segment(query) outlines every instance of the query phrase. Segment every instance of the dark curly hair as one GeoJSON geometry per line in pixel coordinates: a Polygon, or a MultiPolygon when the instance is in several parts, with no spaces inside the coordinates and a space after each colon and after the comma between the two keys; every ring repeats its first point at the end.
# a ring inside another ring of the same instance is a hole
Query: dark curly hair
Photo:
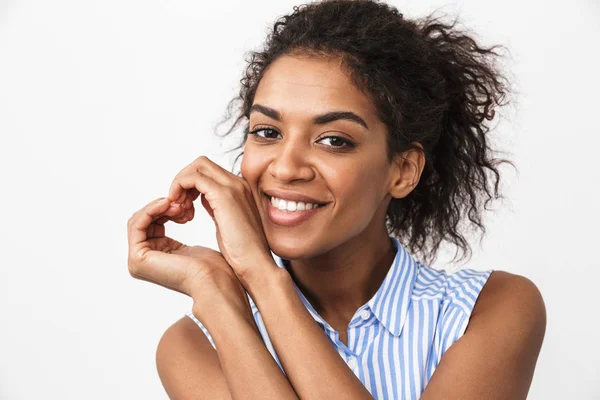
{"type": "Polygon", "coordinates": [[[444,23],[432,13],[422,19],[408,20],[394,6],[371,0],[327,0],[294,7],[292,13],[277,19],[268,35],[262,50],[250,52],[238,97],[230,101],[224,122],[229,120],[235,110],[237,117],[225,135],[230,134],[241,121],[245,121],[243,142],[232,150],[242,149],[247,139],[249,114],[258,85],[265,71],[272,62],[282,55],[300,54],[323,58],[340,58],[353,83],[373,100],[379,116],[388,129],[388,159],[391,163],[394,154],[416,147],[412,142],[421,143],[426,161],[419,183],[411,193],[403,198],[393,198],[388,207],[386,224],[390,234],[396,237],[415,254],[421,254],[425,263],[433,262],[441,242],[445,240],[454,244],[471,258],[471,250],[459,226],[465,217],[485,235],[485,229],[481,221],[481,205],[484,209],[492,199],[502,197],[498,191],[500,176],[497,166],[501,163],[514,164],[507,160],[493,158],[486,134],[490,130],[486,122],[493,119],[495,106],[506,105],[509,83],[496,66],[497,49],[504,46],[482,47],[464,30],[456,29],[456,22],[444,23]]]}

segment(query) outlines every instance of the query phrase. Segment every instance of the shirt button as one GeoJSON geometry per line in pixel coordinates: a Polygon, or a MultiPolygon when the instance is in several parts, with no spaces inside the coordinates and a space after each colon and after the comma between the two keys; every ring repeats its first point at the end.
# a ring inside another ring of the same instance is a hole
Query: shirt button
{"type": "Polygon", "coordinates": [[[350,368],[350,369],[355,370],[357,366],[357,362],[356,357],[352,356],[351,355],[348,359],[347,363],[350,368]]]}
{"type": "Polygon", "coordinates": [[[360,315],[363,320],[367,320],[370,316],[371,313],[370,312],[368,309],[363,309],[360,314],[360,315]]]}

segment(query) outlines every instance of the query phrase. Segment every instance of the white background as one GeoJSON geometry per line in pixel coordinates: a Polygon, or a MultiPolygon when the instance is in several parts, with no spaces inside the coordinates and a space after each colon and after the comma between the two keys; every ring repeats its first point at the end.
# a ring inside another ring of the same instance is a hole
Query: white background
{"type": "MultiPolygon", "coordinates": [[[[224,141],[213,134],[230,98],[236,95],[244,66],[243,53],[259,46],[272,22],[300,2],[278,0],[269,2],[165,0],[1,0],[0,5],[0,168],[1,179],[0,262],[0,399],[167,399],[155,369],[155,348],[164,330],[192,307],[191,298],[128,276],[126,224],[131,214],[156,197],[165,196],[174,174],[202,153],[229,169],[235,153],[224,153],[238,142],[224,141]]],[[[478,33],[483,44],[505,44],[513,53],[509,62],[517,92],[514,106],[493,133],[520,171],[503,167],[506,200],[487,216],[488,233],[481,247],[473,240],[474,256],[466,265],[476,269],[499,269],[527,276],[537,284],[545,299],[548,316],[546,336],[530,392],[530,399],[600,399],[600,352],[597,317],[599,197],[598,139],[600,6],[597,0],[560,2],[476,0],[460,2],[415,0],[392,2],[408,17],[419,17],[442,5],[447,13],[458,13],[463,23],[478,33]]],[[[217,249],[212,222],[200,206],[195,220],[185,226],[167,225],[169,234],[189,244],[203,244],[217,249]]],[[[450,268],[441,258],[434,267],[450,268]]]]}

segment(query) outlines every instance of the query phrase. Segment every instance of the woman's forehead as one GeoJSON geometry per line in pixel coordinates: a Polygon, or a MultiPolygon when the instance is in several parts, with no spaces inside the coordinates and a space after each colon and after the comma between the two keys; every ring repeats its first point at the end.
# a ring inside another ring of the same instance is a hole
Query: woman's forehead
{"type": "Polygon", "coordinates": [[[347,109],[369,116],[376,112],[370,99],[354,85],[342,67],[340,61],[335,59],[327,60],[311,57],[283,56],[273,62],[265,72],[258,86],[254,99],[254,103],[259,103],[279,110],[282,114],[306,112],[310,114],[315,114],[333,109],[347,109]]]}

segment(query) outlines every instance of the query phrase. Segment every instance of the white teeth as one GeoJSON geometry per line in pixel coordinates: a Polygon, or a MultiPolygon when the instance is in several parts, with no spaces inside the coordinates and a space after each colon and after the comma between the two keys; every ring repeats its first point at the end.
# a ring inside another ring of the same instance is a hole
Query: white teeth
{"type": "Polygon", "coordinates": [[[286,210],[287,208],[287,202],[285,200],[279,199],[278,205],[278,209],[281,210],[286,210]]]}
{"type": "Polygon", "coordinates": [[[285,211],[291,211],[289,212],[309,210],[319,207],[317,206],[319,205],[311,203],[297,202],[287,200],[280,199],[275,197],[271,197],[271,202],[274,207],[280,210],[285,211]]]}

